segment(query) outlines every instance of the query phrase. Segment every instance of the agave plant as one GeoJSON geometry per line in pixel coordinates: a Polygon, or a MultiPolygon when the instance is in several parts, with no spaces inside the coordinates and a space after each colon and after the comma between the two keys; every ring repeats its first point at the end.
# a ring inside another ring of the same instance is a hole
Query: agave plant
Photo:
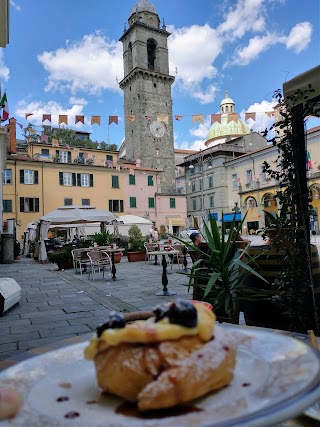
{"type": "Polygon", "coordinates": [[[253,275],[268,283],[256,270],[257,266],[255,259],[260,255],[258,254],[253,257],[248,254],[246,248],[239,248],[238,242],[245,218],[236,226],[235,215],[228,229],[222,217],[221,232],[219,229],[216,219],[210,216],[210,220],[208,224],[204,222],[204,231],[201,235],[208,245],[198,247],[188,244],[189,248],[196,252],[198,258],[193,264],[190,272],[186,273],[189,277],[189,287],[194,286],[200,287],[203,291],[203,298],[212,304],[216,313],[220,311],[227,318],[233,323],[239,323],[239,300],[242,298],[255,298],[251,290],[243,288],[243,280],[248,274],[253,275]]]}

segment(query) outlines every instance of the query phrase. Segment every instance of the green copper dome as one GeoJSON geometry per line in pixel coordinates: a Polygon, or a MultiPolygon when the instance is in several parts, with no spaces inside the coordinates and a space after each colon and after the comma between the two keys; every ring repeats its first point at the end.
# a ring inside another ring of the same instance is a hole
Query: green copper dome
{"type": "Polygon", "coordinates": [[[252,133],[250,129],[242,120],[238,119],[238,121],[233,121],[233,120],[228,123],[228,114],[221,115],[221,123],[216,122],[212,124],[211,128],[210,128],[207,140],[221,138],[225,136],[235,136],[235,137],[244,135],[252,133]]]}
{"type": "Polygon", "coordinates": [[[206,145],[211,145],[210,140],[220,139],[228,136],[232,136],[236,137],[252,133],[250,129],[243,121],[239,119],[237,115],[234,119],[230,120],[230,115],[234,113],[235,102],[229,97],[228,91],[226,91],[225,98],[221,101],[220,105],[221,123],[217,122],[213,123],[209,131],[208,138],[206,145]]]}

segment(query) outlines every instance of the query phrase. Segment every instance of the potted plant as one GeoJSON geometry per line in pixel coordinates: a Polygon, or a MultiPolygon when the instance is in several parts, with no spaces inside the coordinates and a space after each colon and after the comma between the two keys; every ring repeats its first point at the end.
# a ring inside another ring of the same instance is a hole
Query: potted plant
{"type": "Polygon", "coordinates": [[[35,244],[34,240],[30,240],[32,241],[29,241],[29,253],[26,254],[26,257],[31,258],[32,258],[35,250],[35,244]]]}
{"type": "Polygon", "coordinates": [[[48,253],[48,259],[51,263],[55,263],[58,265],[58,269],[60,270],[73,268],[73,263],[72,252],[71,254],[72,247],[66,247],[61,251],[52,252],[48,253]]]}
{"type": "Polygon", "coordinates": [[[110,245],[113,240],[113,234],[108,231],[110,230],[105,230],[98,233],[95,233],[93,236],[93,241],[99,246],[106,246],[110,245]]]}
{"type": "Polygon", "coordinates": [[[195,252],[194,262],[190,272],[186,273],[189,277],[189,288],[193,286],[193,298],[199,300],[203,300],[211,303],[219,320],[226,320],[232,323],[239,323],[239,306],[241,298],[253,298],[255,293],[243,288],[243,281],[247,274],[252,274],[264,281],[266,281],[255,269],[255,259],[259,256],[252,257],[247,254],[247,247],[241,248],[243,241],[239,239],[245,217],[236,227],[235,214],[231,225],[227,231],[226,226],[222,216],[222,226],[220,232],[215,218],[210,216],[210,224],[204,223],[204,235],[202,236],[206,242],[205,246],[202,245],[196,246],[185,243],[191,250],[195,252]]]}
{"type": "Polygon", "coordinates": [[[271,212],[264,210],[266,225],[264,229],[263,237],[268,239],[268,244],[276,244],[280,247],[287,246],[292,242],[291,221],[290,210],[287,205],[283,200],[285,196],[282,191],[277,192],[276,198],[282,201],[282,204],[279,212],[271,212]]]}
{"type": "Polygon", "coordinates": [[[145,259],[145,254],[144,239],[142,233],[140,229],[137,225],[134,224],[129,228],[128,233],[129,237],[127,254],[129,262],[142,261],[146,260],[145,259]]]}

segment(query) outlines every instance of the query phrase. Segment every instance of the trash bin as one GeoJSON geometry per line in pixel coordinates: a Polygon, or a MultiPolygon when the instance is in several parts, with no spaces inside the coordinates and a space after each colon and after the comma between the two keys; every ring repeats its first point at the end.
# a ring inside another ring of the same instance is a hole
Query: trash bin
{"type": "Polygon", "coordinates": [[[1,237],[1,254],[2,252],[1,262],[7,264],[5,263],[10,263],[14,262],[14,242],[15,240],[13,235],[11,234],[7,234],[3,233],[1,237]]]}

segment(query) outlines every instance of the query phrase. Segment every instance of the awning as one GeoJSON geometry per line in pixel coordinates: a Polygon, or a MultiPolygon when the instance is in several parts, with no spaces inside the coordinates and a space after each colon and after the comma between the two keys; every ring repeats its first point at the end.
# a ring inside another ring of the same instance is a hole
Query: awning
{"type": "MultiPolygon", "coordinates": [[[[229,214],[224,214],[223,216],[224,222],[232,222],[234,218],[234,213],[227,213],[229,214]]],[[[241,221],[241,213],[239,212],[235,214],[235,221],[241,221]]],[[[222,218],[218,221],[221,222],[222,222],[222,218]]]]}
{"type": "Polygon", "coordinates": [[[185,221],[182,217],[178,216],[174,217],[166,217],[166,223],[167,227],[169,224],[169,220],[171,220],[171,222],[172,226],[176,226],[185,227],[186,225],[185,221]]]}

